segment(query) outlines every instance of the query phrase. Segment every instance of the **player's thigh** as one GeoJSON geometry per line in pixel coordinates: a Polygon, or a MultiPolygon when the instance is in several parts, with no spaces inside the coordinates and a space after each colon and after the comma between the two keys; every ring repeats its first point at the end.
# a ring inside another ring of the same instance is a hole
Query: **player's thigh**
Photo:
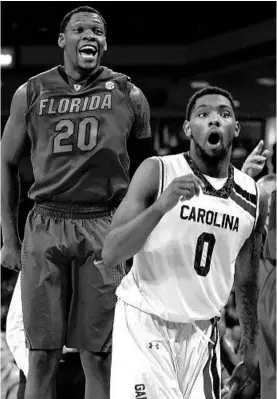
{"type": "Polygon", "coordinates": [[[219,398],[221,386],[221,374],[220,360],[219,347],[218,343],[214,349],[210,349],[210,353],[208,359],[203,363],[204,367],[200,367],[192,389],[191,393],[188,397],[184,396],[185,399],[198,399],[215,398],[219,398]]]}
{"type": "Polygon", "coordinates": [[[77,288],[73,291],[72,304],[69,323],[68,345],[93,352],[105,352],[110,350],[114,311],[116,300],[115,292],[124,274],[124,269],[120,266],[113,268],[107,268],[99,259],[105,237],[109,230],[111,222],[111,216],[100,218],[78,222],[79,234],[78,239],[79,243],[78,254],[73,262],[72,267],[73,272],[72,281],[72,286],[77,288]]]}
{"type": "Polygon", "coordinates": [[[137,309],[130,306],[119,300],[116,306],[113,334],[111,378],[110,399],[116,399],[120,398],[125,399],[138,398],[157,399],[179,399],[183,398],[179,386],[175,369],[170,351],[161,335],[152,321],[152,316],[142,312],[137,309]]]}
{"type": "Polygon", "coordinates": [[[115,290],[112,279],[109,275],[110,270],[106,270],[106,267],[102,264],[94,265],[94,255],[89,255],[80,265],[72,264],[72,269],[74,272],[72,279],[72,286],[75,287],[73,291],[70,311],[68,323],[67,346],[93,352],[106,352],[110,351],[114,313],[115,301],[115,290]]]}
{"type": "Polygon", "coordinates": [[[210,321],[203,320],[195,322],[200,330],[197,331],[193,324],[184,325],[182,333],[183,343],[179,354],[180,384],[181,385],[184,399],[198,399],[217,398],[220,394],[221,367],[220,362],[220,350],[218,336],[218,330],[216,320],[210,321]]]}
{"type": "Polygon", "coordinates": [[[29,215],[26,223],[24,240],[22,247],[22,267],[21,284],[23,319],[28,346],[33,349],[59,349],[63,344],[67,320],[66,316],[69,291],[67,282],[68,280],[68,269],[66,261],[59,250],[59,244],[60,232],[62,227],[53,222],[49,216],[39,214],[33,210],[29,215]]]}

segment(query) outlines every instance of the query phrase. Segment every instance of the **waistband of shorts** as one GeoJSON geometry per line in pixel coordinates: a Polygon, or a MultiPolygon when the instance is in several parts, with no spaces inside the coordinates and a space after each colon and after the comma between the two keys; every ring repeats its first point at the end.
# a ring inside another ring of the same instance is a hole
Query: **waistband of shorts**
{"type": "Polygon", "coordinates": [[[112,216],[115,212],[116,208],[110,208],[106,206],[99,206],[86,204],[82,204],[49,202],[36,202],[34,206],[34,211],[40,214],[55,217],[65,218],[72,219],[92,219],[99,218],[107,216],[112,216]]]}

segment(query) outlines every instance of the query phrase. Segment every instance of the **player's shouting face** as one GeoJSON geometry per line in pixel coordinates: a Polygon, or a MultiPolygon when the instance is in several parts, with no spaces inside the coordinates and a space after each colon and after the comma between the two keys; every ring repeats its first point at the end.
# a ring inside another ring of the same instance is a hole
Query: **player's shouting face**
{"type": "Polygon", "coordinates": [[[201,153],[202,157],[216,160],[222,159],[226,156],[230,149],[234,138],[238,136],[240,128],[235,116],[231,103],[228,98],[219,94],[207,94],[197,99],[191,114],[191,117],[186,130],[193,141],[196,150],[201,153]]]}
{"type": "Polygon", "coordinates": [[[104,52],[107,48],[105,30],[104,24],[101,18],[98,14],[89,12],[80,12],[72,15],[66,27],[65,32],[60,34],[58,42],[60,47],[64,48],[64,61],[66,65],[76,70],[93,70],[99,66],[101,58],[104,52]]]}

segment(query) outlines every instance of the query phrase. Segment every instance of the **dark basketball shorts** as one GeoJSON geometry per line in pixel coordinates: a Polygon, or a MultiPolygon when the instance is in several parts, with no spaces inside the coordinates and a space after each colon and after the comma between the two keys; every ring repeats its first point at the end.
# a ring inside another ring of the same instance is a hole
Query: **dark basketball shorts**
{"type": "Polygon", "coordinates": [[[26,222],[24,238],[22,248],[22,295],[23,319],[27,345],[30,349],[58,349],[64,346],[95,352],[109,352],[111,348],[111,338],[115,304],[116,300],[115,291],[124,274],[124,268],[120,265],[115,268],[107,268],[99,259],[104,239],[110,228],[112,216],[111,211],[100,209],[79,207],[74,209],[56,204],[36,204],[29,214],[26,222]]]}

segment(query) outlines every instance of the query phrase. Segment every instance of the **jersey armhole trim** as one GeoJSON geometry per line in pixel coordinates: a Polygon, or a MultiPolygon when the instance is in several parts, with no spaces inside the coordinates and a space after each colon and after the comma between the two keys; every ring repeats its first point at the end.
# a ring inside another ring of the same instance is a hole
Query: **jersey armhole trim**
{"type": "Polygon", "coordinates": [[[30,89],[30,80],[28,80],[27,84],[26,95],[27,99],[26,97],[27,101],[27,109],[25,113],[25,115],[27,114],[30,108],[31,99],[30,96],[31,98],[30,89]]]}
{"type": "Polygon", "coordinates": [[[255,229],[256,227],[259,216],[260,197],[259,189],[257,184],[258,183],[254,182],[256,193],[256,199],[257,197],[256,206],[256,210],[255,219],[253,223],[253,226],[251,232],[248,237],[249,238],[255,229]]]}
{"type": "Polygon", "coordinates": [[[254,185],[255,183],[256,195],[257,200],[256,203],[256,212],[254,225],[253,230],[256,227],[259,216],[260,202],[260,192],[257,184],[255,181],[254,185]]]}
{"type": "Polygon", "coordinates": [[[157,199],[163,193],[165,184],[165,166],[163,161],[161,157],[157,157],[157,158],[159,162],[159,187],[157,195],[157,199]]]}
{"type": "Polygon", "coordinates": [[[128,83],[132,84],[130,80],[127,79],[127,76],[124,76],[126,96],[127,103],[128,107],[131,112],[132,116],[132,125],[133,125],[135,118],[135,110],[134,110],[130,96],[130,91],[133,89],[131,88],[129,92],[128,87],[128,83]]]}
{"type": "Polygon", "coordinates": [[[30,80],[27,81],[26,96],[27,108],[24,114],[24,118],[25,128],[28,135],[30,137],[29,131],[28,129],[27,118],[32,104],[31,103],[31,84],[30,80]]]}

